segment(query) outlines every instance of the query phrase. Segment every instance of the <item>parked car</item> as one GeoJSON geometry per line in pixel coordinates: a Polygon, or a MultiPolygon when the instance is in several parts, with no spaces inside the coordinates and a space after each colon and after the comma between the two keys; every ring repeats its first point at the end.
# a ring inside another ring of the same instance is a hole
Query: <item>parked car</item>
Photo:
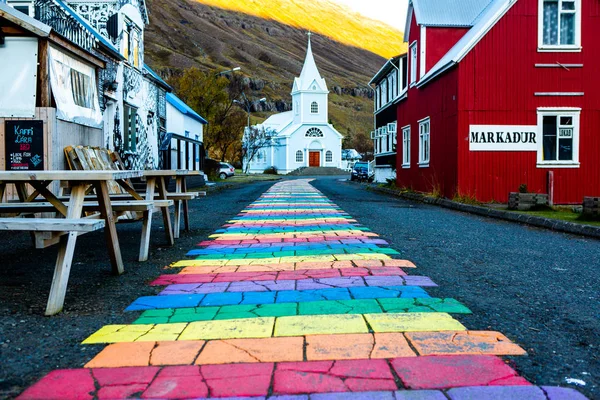
{"type": "Polygon", "coordinates": [[[220,163],[219,178],[224,180],[235,175],[235,169],[231,164],[225,163],[220,163]]]}
{"type": "Polygon", "coordinates": [[[372,182],[374,178],[374,174],[369,171],[369,162],[356,162],[353,167],[350,180],[353,181],[365,181],[372,182]]]}

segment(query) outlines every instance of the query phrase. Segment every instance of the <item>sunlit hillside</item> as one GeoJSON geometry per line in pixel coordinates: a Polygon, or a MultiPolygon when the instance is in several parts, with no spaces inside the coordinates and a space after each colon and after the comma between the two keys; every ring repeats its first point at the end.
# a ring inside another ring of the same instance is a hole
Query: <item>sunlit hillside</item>
{"type": "Polygon", "coordinates": [[[195,0],[201,3],[258,17],[272,20],[295,27],[309,30],[329,37],[344,44],[368,50],[383,57],[388,58],[406,51],[406,46],[403,42],[403,33],[384,23],[367,18],[343,6],[328,0],[195,0]]]}

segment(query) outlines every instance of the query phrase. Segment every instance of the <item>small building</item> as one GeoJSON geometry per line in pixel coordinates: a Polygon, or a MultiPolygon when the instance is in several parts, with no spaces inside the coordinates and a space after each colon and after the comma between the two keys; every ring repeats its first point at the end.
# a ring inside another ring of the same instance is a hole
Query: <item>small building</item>
{"type": "Polygon", "coordinates": [[[173,93],[168,93],[166,97],[167,103],[167,135],[161,145],[161,151],[165,153],[162,158],[165,162],[164,169],[184,169],[198,171],[203,171],[204,167],[205,151],[203,143],[203,128],[208,122],[173,93]]]}
{"type": "Polygon", "coordinates": [[[426,192],[437,192],[451,198],[458,194],[482,201],[507,201],[509,193],[517,191],[520,185],[526,185],[531,192],[548,193],[554,204],[580,204],[584,196],[600,196],[600,136],[597,131],[600,124],[600,60],[595,46],[600,35],[600,2],[580,0],[410,0],[405,35],[409,48],[408,57],[409,87],[406,97],[397,103],[398,134],[397,184],[426,192]]]}
{"type": "Polygon", "coordinates": [[[397,123],[397,106],[399,102],[406,94],[408,86],[407,79],[407,56],[405,54],[389,59],[372,79],[369,84],[375,86],[375,97],[374,126],[375,130],[371,132],[371,138],[374,142],[374,181],[384,183],[391,179],[396,179],[397,123]]]}
{"type": "Polygon", "coordinates": [[[301,167],[331,167],[342,168],[342,135],[329,123],[328,112],[328,96],[329,92],[325,81],[319,72],[313,55],[309,33],[308,48],[303,68],[299,78],[294,79],[292,93],[292,111],[276,114],[267,119],[264,123],[253,127],[259,131],[263,131],[270,139],[269,144],[260,149],[250,160],[244,160],[245,165],[250,162],[248,173],[261,173],[269,167],[275,167],[280,174],[287,174],[301,167]]]}

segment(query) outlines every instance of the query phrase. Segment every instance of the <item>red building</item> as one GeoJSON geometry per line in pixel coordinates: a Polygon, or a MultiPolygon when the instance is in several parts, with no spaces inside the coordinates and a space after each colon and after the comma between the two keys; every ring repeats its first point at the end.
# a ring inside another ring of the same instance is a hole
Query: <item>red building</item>
{"type": "Polygon", "coordinates": [[[548,193],[555,204],[580,204],[585,196],[600,196],[600,47],[600,0],[410,0],[405,40],[409,43],[409,88],[397,105],[397,182],[399,186],[427,192],[438,192],[451,199],[457,194],[473,197],[481,201],[507,201],[509,192],[515,192],[524,183],[531,192],[548,193]]]}

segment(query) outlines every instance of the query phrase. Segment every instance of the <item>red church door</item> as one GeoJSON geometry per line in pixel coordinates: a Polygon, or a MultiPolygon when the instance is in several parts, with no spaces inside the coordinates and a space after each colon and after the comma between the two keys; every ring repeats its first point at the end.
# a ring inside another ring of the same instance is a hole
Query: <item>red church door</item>
{"type": "Polygon", "coordinates": [[[321,166],[320,159],[320,152],[318,151],[310,151],[309,154],[309,166],[312,167],[319,167],[321,166]]]}

